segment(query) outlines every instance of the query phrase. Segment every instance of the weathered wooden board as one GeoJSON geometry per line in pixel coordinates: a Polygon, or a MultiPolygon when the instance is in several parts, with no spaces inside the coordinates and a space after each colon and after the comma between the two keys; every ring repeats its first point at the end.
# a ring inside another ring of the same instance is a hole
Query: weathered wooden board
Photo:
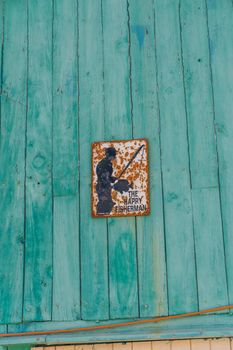
{"type": "MultiPolygon", "coordinates": [[[[1,109],[1,118],[0,173],[0,211],[1,215],[0,226],[0,255],[1,259],[0,268],[0,322],[5,323],[20,322],[22,319],[23,285],[24,273],[24,208],[25,204],[24,193],[25,169],[25,141],[26,119],[26,95],[27,73],[27,8],[25,0],[19,0],[16,5],[11,2],[6,2],[4,8],[4,28],[1,27],[1,35],[4,31],[4,46],[2,54],[1,109]],[[18,28],[22,28],[17,36],[15,34],[18,28]],[[17,65],[11,62],[17,61],[17,65]]],[[[0,10],[2,16],[3,6],[1,1],[0,10]]]]}
{"type": "Polygon", "coordinates": [[[27,125],[26,137],[27,141],[26,150],[26,227],[25,256],[24,311],[24,320],[51,320],[52,293],[52,221],[53,217],[52,204],[52,27],[53,9],[51,0],[39,0],[28,3],[28,102],[27,125]]]}
{"type": "Polygon", "coordinates": [[[214,120],[213,101],[209,57],[209,52],[208,31],[206,17],[206,9],[205,0],[192,1],[184,0],[180,4],[180,13],[181,39],[185,94],[185,104],[187,116],[190,159],[190,164],[192,187],[198,188],[218,186],[218,174],[217,161],[216,144],[214,128],[214,120]]]}
{"type": "Polygon", "coordinates": [[[151,215],[146,218],[137,218],[137,255],[138,263],[139,285],[140,316],[144,317],[167,314],[167,289],[164,234],[164,223],[161,172],[160,150],[159,119],[159,115],[157,95],[155,55],[154,14],[154,5],[152,0],[144,1],[142,12],[140,0],[129,1],[130,39],[132,95],[133,113],[133,134],[135,138],[146,137],[149,141],[149,158],[150,180],[151,215]]]}
{"type": "MultiPolygon", "coordinates": [[[[3,333],[7,333],[7,326],[0,326],[0,332],[3,333]]],[[[1,346],[0,344],[0,350],[6,350],[9,348],[6,346],[1,346]]],[[[1,13],[2,15],[2,12],[1,13]]]]}
{"type": "Polygon", "coordinates": [[[76,196],[54,197],[54,223],[53,227],[54,237],[53,260],[53,320],[62,321],[80,319],[80,276],[79,247],[78,223],[79,213],[79,204],[76,196]]]}
{"type": "Polygon", "coordinates": [[[53,212],[53,309],[52,316],[53,320],[68,320],[80,318],[80,268],[79,245],[79,211],[78,184],[78,81],[78,53],[77,49],[78,41],[78,37],[77,0],[69,0],[65,2],[57,1],[54,2],[53,46],[53,80],[52,84],[53,92],[53,193],[54,197],[53,212]]]}
{"type": "Polygon", "coordinates": [[[179,16],[179,1],[155,0],[156,44],[157,42],[156,51],[158,75],[158,90],[161,124],[161,146],[165,216],[166,254],[168,281],[169,313],[175,313],[186,312],[197,309],[197,294],[195,260],[193,233],[192,211],[190,187],[190,176],[187,131],[183,75],[181,60],[181,50],[179,16]],[[166,64],[163,63],[166,56],[166,64]]]}
{"type": "Polygon", "coordinates": [[[206,189],[194,189],[192,193],[194,220],[194,233],[196,250],[197,270],[197,277],[199,304],[200,309],[205,309],[220,305],[228,305],[228,300],[225,259],[221,218],[220,207],[219,192],[217,188],[208,188],[206,189]]]}
{"type": "Polygon", "coordinates": [[[233,22],[233,12],[232,1],[225,0],[220,3],[215,0],[211,1],[207,0],[207,6],[209,37],[210,59],[212,74],[212,78],[214,98],[215,124],[217,136],[217,140],[219,161],[219,166],[221,201],[221,205],[225,246],[227,269],[227,273],[230,303],[233,303],[233,237],[232,233],[233,207],[233,183],[232,179],[233,169],[232,155],[233,133],[232,99],[233,83],[232,58],[233,60],[233,46],[229,39],[232,35],[233,31],[232,20],[233,22]]]}
{"type": "Polygon", "coordinates": [[[80,152],[80,232],[81,254],[81,307],[82,317],[84,320],[101,319],[109,319],[108,268],[107,227],[106,219],[95,220],[91,218],[91,143],[98,140],[104,139],[104,110],[103,87],[103,54],[102,35],[101,12],[101,0],[95,1],[88,0],[79,2],[79,85],[80,89],[79,94],[79,120],[80,152]]]}
{"type": "MultiPolygon", "coordinates": [[[[88,344],[96,343],[117,342],[136,341],[160,340],[171,339],[186,339],[191,338],[195,339],[206,338],[223,336],[226,337],[233,337],[233,319],[232,315],[219,315],[211,315],[186,318],[163,322],[163,324],[159,323],[117,328],[107,330],[103,329],[96,332],[91,331],[61,334],[34,336],[30,336],[10,338],[1,338],[0,345],[12,344],[48,344],[72,344],[76,343],[81,344],[87,343],[88,344]]],[[[67,329],[73,327],[82,327],[96,325],[96,321],[78,321],[74,322],[42,322],[14,325],[8,326],[8,332],[13,332],[30,330],[67,329]]],[[[97,323],[100,325],[114,323],[118,323],[122,320],[101,321],[97,323]]]]}
{"type": "Polygon", "coordinates": [[[64,2],[58,0],[54,0],[53,37],[53,79],[52,83],[53,93],[53,192],[54,196],[62,196],[75,195],[77,191],[78,179],[78,146],[77,142],[78,130],[78,21],[77,14],[78,12],[76,0],[68,0],[64,2]]]}
{"type": "MultiPolygon", "coordinates": [[[[103,0],[103,31],[104,53],[104,69],[105,127],[105,136],[107,140],[117,140],[130,139],[132,136],[132,109],[130,91],[130,68],[129,45],[129,36],[127,4],[127,0],[113,1],[109,7],[109,0],[103,0]]],[[[133,317],[138,316],[138,278],[136,254],[136,233],[135,218],[123,218],[119,219],[108,219],[109,276],[110,314],[110,318],[129,317],[133,317]]]]}

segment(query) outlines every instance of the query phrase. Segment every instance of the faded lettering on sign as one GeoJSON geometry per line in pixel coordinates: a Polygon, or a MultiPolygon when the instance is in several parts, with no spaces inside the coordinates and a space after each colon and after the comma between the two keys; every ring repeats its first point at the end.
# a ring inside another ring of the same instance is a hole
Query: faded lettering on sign
{"type": "Polygon", "coordinates": [[[150,211],[149,194],[148,152],[148,144],[146,139],[137,139],[135,140],[104,142],[97,142],[92,144],[92,216],[98,217],[133,216],[144,215],[148,215],[150,211]]]}

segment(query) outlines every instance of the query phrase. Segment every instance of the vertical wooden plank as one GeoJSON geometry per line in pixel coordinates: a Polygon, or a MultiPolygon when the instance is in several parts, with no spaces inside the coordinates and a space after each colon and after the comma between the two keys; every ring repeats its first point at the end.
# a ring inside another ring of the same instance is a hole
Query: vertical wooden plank
{"type": "Polygon", "coordinates": [[[230,339],[228,338],[221,338],[219,339],[211,339],[210,342],[210,349],[213,350],[231,350],[231,348],[230,339]]]}
{"type": "Polygon", "coordinates": [[[194,233],[196,250],[197,266],[197,277],[198,285],[199,305],[200,309],[205,309],[228,304],[228,299],[226,275],[226,270],[224,254],[224,249],[219,197],[219,192],[217,188],[210,188],[208,189],[197,189],[192,191],[194,222],[194,233]]]}
{"type": "MultiPolygon", "coordinates": [[[[104,44],[104,56],[105,116],[105,135],[107,140],[120,139],[128,139],[132,137],[131,107],[130,98],[130,80],[129,49],[129,36],[128,25],[127,0],[118,1],[114,0],[111,1],[103,0],[103,22],[104,44]]],[[[108,219],[109,245],[109,272],[110,294],[110,318],[116,318],[133,317],[138,316],[138,295],[137,272],[136,247],[135,222],[135,218],[108,219]]]]}
{"type": "MultiPolygon", "coordinates": [[[[0,190],[1,194],[0,209],[1,214],[0,229],[0,254],[2,263],[0,266],[0,278],[1,284],[0,297],[1,301],[0,318],[0,323],[22,322],[23,282],[24,242],[24,191],[25,169],[25,139],[26,117],[27,51],[27,9],[25,0],[19,0],[16,5],[12,2],[5,2],[4,9],[4,48],[3,63],[4,67],[2,79],[1,108],[1,138],[0,157],[1,161],[0,174],[0,190]]],[[[3,5],[1,2],[1,14],[2,16],[3,5]]]]}
{"type": "MultiPolygon", "coordinates": [[[[2,92],[2,65],[3,61],[2,60],[4,44],[4,4],[2,0],[0,3],[0,64],[1,70],[0,74],[1,90],[1,94],[2,92]]],[[[0,123],[0,129],[1,127],[1,121],[0,123]]],[[[1,115],[0,117],[0,122],[1,120],[1,115]]],[[[0,97],[1,99],[1,95],[0,97]]]]}
{"type": "Polygon", "coordinates": [[[55,196],[60,196],[75,195],[77,191],[78,163],[77,129],[78,109],[78,78],[77,74],[78,70],[78,53],[77,49],[78,41],[77,14],[77,0],[68,0],[64,2],[54,0],[53,50],[53,148],[53,191],[55,196]]]}
{"type": "Polygon", "coordinates": [[[161,122],[161,144],[164,194],[166,241],[168,281],[169,313],[172,314],[186,312],[197,309],[197,296],[195,258],[193,234],[192,212],[190,186],[190,178],[187,133],[183,79],[182,73],[179,16],[179,1],[155,0],[155,7],[156,39],[157,49],[156,53],[157,57],[159,99],[161,122]],[[166,57],[166,64],[163,63],[166,57]]]}
{"type": "Polygon", "coordinates": [[[191,350],[210,350],[210,339],[192,339],[191,342],[191,350]]]}
{"type": "Polygon", "coordinates": [[[106,219],[91,219],[91,212],[91,143],[100,140],[104,138],[104,115],[103,92],[103,56],[101,16],[101,0],[95,1],[88,0],[79,2],[79,84],[80,88],[79,111],[80,149],[80,218],[81,252],[81,310],[83,319],[109,319],[108,280],[107,239],[107,232],[106,219]]]}
{"type": "Polygon", "coordinates": [[[163,315],[167,313],[166,263],[165,258],[164,228],[163,217],[163,205],[161,175],[160,153],[159,130],[159,116],[156,86],[156,75],[154,38],[154,7],[153,0],[145,0],[142,8],[140,0],[129,0],[129,6],[132,68],[131,67],[132,77],[133,127],[133,133],[135,138],[147,138],[149,141],[149,154],[151,214],[149,217],[137,217],[138,253],[139,285],[140,313],[140,317],[147,317],[155,315],[163,315]]]}
{"type": "MultiPolygon", "coordinates": [[[[1,127],[2,111],[2,72],[3,68],[2,63],[3,65],[2,57],[3,59],[4,39],[4,9],[3,2],[4,1],[0,2],[0,69],[0,87],[1,91],[0,100],[0,144],[2,148],[2,138],[3,140],[1,127]]],[[[2,194],[4,192],[3,187],[4,189],[4,182],[2,182],[2,174],[0,170],[0,189],[2,194]]],[[[0,323],[4,323],[5,321],[5,311],[2,310],[2,313],[0,317],[0,323]]],[[[4,288],[2,288],[1,299],[4,300],[5,298],[3,294],[5,293],[4,288]]],[[[0,267],[0,278],[2,281],[2,272],[0,267]]],[[[2,229],[1,224],[0,223],[0,228],[1,232],[5,229],[2,229]]],[[[1,345],[0,349],[3,350],[6,348],[2,346],[1,345]]],[[[2,246],[2,241],[0,240],[1,248],[2,246]]],[[[4,328],[3,331],[1,326],[1,331],[4,332],[5,330],[4,328]]],[[[2,157],[1,151],[1,147],[0,150],[0,154],[2,157]]],[[[0,206],[1,210],[2,213],[2,206],[0,206]]],[[[5,242],[5,238],[3,238],[4,240],[5,242]]],[[[4,266],[4,270],[5,272],[5,268],[4,266]]],[[[4,202],[4,201],[5,200],[1,201],[4,202]]],[[[3,281],[2,284],[4,283],[3,281]]]]}
{"type": "Polygon", "coordinates": [[[174,340],[176,341],[171,341],[171,350],[191,350],[190,344],[190,340],[174,340]]]}
{"type": "Polygon", "coordinates": [[[80,318],[80,286],[79,263],[79,210],[77,194],[78,172],[78,152],[77,137],[78,103],[77,50],[78,37],[77,16],[77,0],[70,0],[63,2],[55,0],[54,7],[53,48],[53,195],[54,193],[53,221],[53,320],[75,320],[80,318]]]}
{"type": "Polygon", "coordinates": [[[170,350],[171,348],[171,342],[169,341],[152,341],[152,350],[170,350]]]}
{"type": "Polygon", "coordinates": [[[52,151],[52,34],[52,0],[28,1],[29,50],[28,93],[27,145],[27,154],[26,171],[27,175],[26,188],[26,245],[25,270],[24,313],[24,320],[51,320],[52,279],[52,187],[51,183],[52,151]]]}
{"type": "Polygon", "coordinates": [[[79,218],[79,206],[78,199],[74,196],[69,196],[65,197],[55,197],[54,202],[54,245],[53,260],[54,264],[53,283],[53,320],[76,320],[80,318],[80,282],[79,277],[80,273],[79,266],[79,242],[78,238],[79,218]]]}
{"type": "Polygon", "coordinates": [[[233,184],[232,180],[233,166],[232,158],[233,134],[232,100],[233,82],[232,59],[233,61],[233,46],[229,39],[233,34],[233,8],[232,1],[226,0],[220,2],[216,0],[207,0],[208,25],[209,31],[210,59],[212,71],[215,112],[215,121],[217,136],[219,166],[220,184],[222,213],[224,234],[228,283],[230,303],[233,303],[233,238],[232,234],[233,216],[233,184]]]}
{"type": "Polygon", "coordinates": [[[180,11],[183,63],[184,77],[186,96],[186,103],[188,123],[188,130],[192,187],[197,188],[218,186],[217,158],[213,118],[213,103],[209,59],[208,34],[206,20],[206,9],[204,0],[190,1],[186,0],[181,2],[180,11]]]}

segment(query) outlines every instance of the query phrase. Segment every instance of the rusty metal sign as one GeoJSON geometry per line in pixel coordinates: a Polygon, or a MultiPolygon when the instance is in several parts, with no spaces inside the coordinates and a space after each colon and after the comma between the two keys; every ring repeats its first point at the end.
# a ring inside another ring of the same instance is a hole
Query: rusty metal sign
{"type": "Polygon", "coordinates": [[[150,211],[149,194],[148,150],[148,144],[146,139],[137,139],[135,140],[105,142],[97,142],[92,144],[92,213],[93,217],[108,217],[148,215],[150,211]]]}

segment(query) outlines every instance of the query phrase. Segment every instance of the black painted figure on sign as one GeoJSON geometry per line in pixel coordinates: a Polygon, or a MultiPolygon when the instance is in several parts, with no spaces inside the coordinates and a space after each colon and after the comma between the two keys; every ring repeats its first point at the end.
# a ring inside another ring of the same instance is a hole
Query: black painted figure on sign
{"type": "Polygon", "coordinates": [[[98,181],[96,187],[98,197],[97,212],[99,214],[109,214],[112,210],[115,204],[115,203],[112,199],[112,189],[113,189],[121,193],[126,192],[132,187],[127,180],[120,180],[117,178],[112,176],[113,170],[112,162],[116,157],[116,152],[115,148],[111,147],[105,150],[106,156],[98,164],[96,170],[98,181]]]}

